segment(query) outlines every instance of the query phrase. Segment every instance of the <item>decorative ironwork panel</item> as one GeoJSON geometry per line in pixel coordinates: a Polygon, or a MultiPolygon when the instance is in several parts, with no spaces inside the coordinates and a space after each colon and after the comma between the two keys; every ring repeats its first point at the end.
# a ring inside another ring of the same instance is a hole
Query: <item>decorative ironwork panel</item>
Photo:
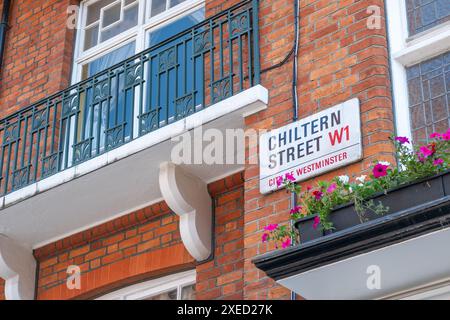
{"type": "Polygon", "coordinates": [[[141,136],[146,134],[159,128],[159,118],[160,108],[156,108],[158,109],[153,109],[147,112],[146,112],[139,116],[140,134],[141,136]]]}
{"type": "Polygon", "coordinates": [[[29,181],[30,166],[27,166],[20,169],[16,170],[12,172],[12,190],[17,190],[24,187],[24,186],[28,185],[29,181]]]}
{"type": "Polygon", "coordinates": [[[79,109],[79,101],[78,94],[73,94],[64,98],[62,104],[62,116],[65,117],[76,113],[79,109]]]}
{"type": "Polygon", "coordinates": [[[73,146],[74,152],[74,163],[77,164],[87,160],[91,158],[92,142],[93,138],[89,138],[85,140],[78,143],[73,146]]]}
{"type": "Polygon", "coordinates": [[[19,126],[18,122],[17,122],[10,124],[6,124],[3,135],[3,146],[10,144],[19,140],[19,126]]]}
{"type": "Polygon", "coordinates": [[[112,128],[105,131],[106,137],[106,148],[109,150],[113,149],[123,144],[124,142],[124,128],[126,124],[127,123],[124,123],[112,128]]]}
{"type": "Polygon", "coordinates": [[[208,51],[211,49],[211,32],[209,29],[207,30],[199,33],[195,35],[193,39],[194,43],[193,42],[194,54],[195,56],[199,55],[208,51]]]}
{"type": "Polygon", "coordinates": [[[59,156],[58,152],[43,158],[42,161],[42,175],[43,177],[47,177],[52,175],[58,172],[58,164],[59,156]]]}
{"type": "Polygon", "coordinates": [[[94,83],[93,88],[93,102],[94,104],[107,100],[110,96],[110,89],[109,80],[107,79],[97,83],[94,83]]]}
{"type": "Polygon", "coordinates": [[[182,119],[194,113],[195,113],[195,93],[191,93],[186,95],[175,100],[175,104],[176,120],[182,119]]]}
{"type": "Polygon", "coordinates": [[[175,67],[177,64],[177,57],[176,46],[174,46],[164,51],[159,54],[159,72],[161,73],[166,72],[171,69],[175,67]]]}
{"type": "Polygon", "coordinates": [[[249,16],[248,11],[245,11],[245,12],[237,14],[231,18],[231,33],[232,37],[236,37],[243,34],[248,32],[250,27],[250,20],[249,16]]]}
{"type": "Polygon", "coordinates": [[[212,86],[212,103],[216,103],[225,99],[232,96],[233,94],[233,90],[232,85],[233,87],[232,75],[230,75],[226,77],[216,81],[212,83],[211,88],[212,86]]]}
{"type": "Polygon", "coordinates": [[[33,131],[37,131],[44,128],[48,125],[48,110],[46,107],[45,109],[39,110],[35,110],[33,111],[32,122],[32,129],[33,131]]]}
{"type": "Polygon", "coordinates": [[[129,66],[126,67],[125,72],[125,86],[126,88],[133,87],[142,83],[143,81],[143,68],[140,62],[133,65],[129,66]]]}

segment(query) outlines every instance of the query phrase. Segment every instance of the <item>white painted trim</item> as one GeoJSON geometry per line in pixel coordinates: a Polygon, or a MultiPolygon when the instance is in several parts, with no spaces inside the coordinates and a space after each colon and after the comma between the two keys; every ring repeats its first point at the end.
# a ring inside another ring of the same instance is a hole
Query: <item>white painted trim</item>
{"type": "Polygon", "coordinates": [[[5,280],[5,296],[7,300],[34,300],[35,285],[36,263],[31,249],[22,246],[4,235],[0,234],[0,277],[5,280]]]}
{"type": "Polygon", "coordinates": [[[172,290],[177,289],[177,299],[181,299],[181,289],[185,287],[196,283],[196,270],[191,270],[179,273],[151,280],[126,287],[100,297],[95,300],[142,300],[172,290]]]}
{"type": "Polygon", "coordinates": [[[450,50],[450,22],[446,22],[412,37],[408,39],[408,24],[406,10],[406,3],[402,0],[394,0],[390,1],[386,1],[388,28],[388,33],[390,48],[390,54],[394,104],[396,120],[397,135],[411,138],[412,134],[411,129],[411,123],[409,107],[409,99],[406,72],[405,68],[414,65],[432,58],[450,50]]]}
{"type": "Polygon", "coordinates": [[[212,249],[212,201],[207,188],[207,184],[198,178],[184,172],[180,167],[168,162],[160,164],[159,186],[162,194],[167,204],[180,218],[180,232],[181,238],[188,252],[198,261],[206,260],[211,255],[212,249]]]}

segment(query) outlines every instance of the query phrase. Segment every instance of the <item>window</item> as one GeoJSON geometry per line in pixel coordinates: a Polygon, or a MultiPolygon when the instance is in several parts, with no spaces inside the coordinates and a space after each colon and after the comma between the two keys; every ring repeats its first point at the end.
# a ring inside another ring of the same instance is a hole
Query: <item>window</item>
{"type": "Polygon", "coordinates": [[[387,1],[388,32],[390,40],[390,50],[397,134],[410,137],[414,142],[418,143],[426,141],[431,133],[437,131],[445,131],[450,125],[450,112],[449,108],[450,96],[450,0],[399,0],[397,1],[387,1]]]}
{"type": "Polygon", "coordinates": [[[173,35],[204,20],[205,16],[204,7],[204,0],[86,0],[81,3],[79,30],[77,37],[73,82],[75,83],[103,70],[163,40],[161,36],[149,36],[165,26],[171,25],[169,32],[173,35]]]}
{"type": "MultiPolygon", "coordinates": [[[[133,100],[134,87],[125,86],[125,75],[118,70],[112,75],[99,74],[104,70],[119,63],[136,54],[163,41],[179,32],[194,26],[205,19],[204,0],[83,0],[81,4],[72,82],[76,83],[98,74],[94,82],[100,84],[80,93],[80,113],[70,119],[70,129],[66,129],[69,137],[68,141],[77,141],[73,146],[66,146],[69,161],[65,166],[81,162],[132,139],[138,135],[138,130],[132,131],[132,123],[137,127],[140,104],[133,100]],[[116,93],[109,98],[97,89],[104,83],[103,88],[116,93]],[[79,123],[81,129],[75,132],[75,122],[79,123]]],[[[172,94],[165,84],[156,89],[159,92],[146,92],[144,99],[153,99],[149,104],[158,106],[160,101],[153,101],[162,93],[172,94]]],[[[167,122],[174,119],[174,106],[169,106],[169,112],[164,116],[167,122]]],[[[202,100],[198,93],[194,98],[196,103],[202,100]]],[[[172,81],[168,75],[167,83],[172,81]]],[[[155,76],[147,74],[143,77],[155,76]]],[[[172,70],[169,75],[174,77],[172,70]]],[[[160,73],[159,77],[167,75],[160,73]]],[[[200,77],[197,81],[203,81],[200,77]]]]}
{"type": "Polygon", "coordinates": [[[130,286],[108,294],[97,299],[99,300],[195,300],[195,288],[196,274],[194,269],[190,271],[184,272],[156,279],[130,286]]]}
{"type": "Polygon", "coordinates": [[[431,133],[436,132],[445,132],[450,126],[449,102],[450,100],[450,52],[406,68],[407,75],[410,111],[411,117],[411,128],[414,141],[422,142],[427,140],[431,133]]]}
{"type": "Polygon", "coordinates": [[[446,21],[450,20],[450,0],[407,0],[406,5],[408,21],[409,33],[411,36],[431,28],[440,24],[446,21]]]}

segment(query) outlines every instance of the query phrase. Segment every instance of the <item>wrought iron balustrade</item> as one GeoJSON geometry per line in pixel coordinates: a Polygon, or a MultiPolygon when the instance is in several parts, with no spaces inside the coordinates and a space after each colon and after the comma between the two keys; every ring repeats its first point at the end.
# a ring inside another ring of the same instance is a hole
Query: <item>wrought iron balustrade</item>
{"type": "Polygon", "coordinates": [[[2,144],[0,166],[0,196],[12,192],[97,156],[194,113],[259,83],[258,4],[257,0],[243,2],[200,23],[162,42],[91,77],[0,120],[0,140],[2,144]]]}

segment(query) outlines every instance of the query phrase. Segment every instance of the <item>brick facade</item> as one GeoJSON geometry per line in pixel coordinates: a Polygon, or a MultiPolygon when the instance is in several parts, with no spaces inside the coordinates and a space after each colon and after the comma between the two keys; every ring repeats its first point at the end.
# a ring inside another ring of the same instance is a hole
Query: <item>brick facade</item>
{"type": "MultiPolygon", "coordinates": [[[[62,89],[69,85],[72,62],[74,38],[75,32],[66,27],[68,16],[67,9],[69,5],[79,3],[79,0],[65,0],[43,1],[23,0],[12,3],[9,21],[10,28],[7,33],[4,58],[0,74],[0,101],[2,117],[20,109],[62,89]]],[[[4,1],[0,0],[0,9],[4,1]]]]}
{"type": "Polygon", "coordinates": [[[194,260],[188,253],[181,242],[178,225],[178,217],[170,211],[164,203],[158,203],[125,216],[63,239],[57,242],[36,250],[34,254],[39,264],[38,299],[90,298],[122,286],[143,280],[162,276],[173,272],[191,269],[195,266],[194,260]],[[69,290],[66,285],[67,269],[71,265],[78,265],[81,270],[81,290],[69,290]]]}
{"type": "MultiPolygon", "coordinates": [[[[341,174],[353,176],[366,172],[374,159],[395,162],[393,150],[388,138],[394,133],[384,9],[384,0],[372,0],[369,5],[378,5],[382,11],[381,29],[367,29],[367,2],[360,0],[300,0],[301,24],[298,77],[299,115],[302,118],[355,97],[360,98],[364,159],[357,163],[316,178],[329,179],[341,174]]],[[[192,267],[196,264],[184,248],[179,235],[177,217],[162,202],[36,250],[35,255],[39,263],[38,299],[91,297],[128,284],[192,267]],[[81,265],[83,274],[82,292],[68,291],[65,286],[65,268],[71,264],[81,265]],[[161,257],[159,264],[151,264],[155,256],[161,257]]],[[[271,245],[261,243],[262,228],[269,223],[284,223],[289,215],[289,196],[284,190],[263,197],[259,191],[259,166],[247,165],[244,173],[232,176],[209,186],[215,205],[215,251],[214,260],[197,265],[197,299],[290,299],[290,292],[278,285],[250,262],[254,257],[274,249],[271,245]]],[[[3,112],[7,113],[68,85],[72,52],[73,32],[64,29],[68,0],[38,2],[27,0],[13,6],[11,17],[13,26],[8,35],[4,70],[0,76],[0,103],[3,112]]],[[[292,121],[292,56],[282,67],[270,68],[282,61],[292,49],[294,38],[293,0],[260,0],[260,41],[262,77],[261,84],[269,90],[270,100],[267,110],[245,118],[246,128],[259,129],[277,128],[292,121]]],[[[225,9],[238,1],[206,0],[207,16],[225,9]]],[[[249,145],[247,158],[258,157],[258,146],[249,145]]]]}

